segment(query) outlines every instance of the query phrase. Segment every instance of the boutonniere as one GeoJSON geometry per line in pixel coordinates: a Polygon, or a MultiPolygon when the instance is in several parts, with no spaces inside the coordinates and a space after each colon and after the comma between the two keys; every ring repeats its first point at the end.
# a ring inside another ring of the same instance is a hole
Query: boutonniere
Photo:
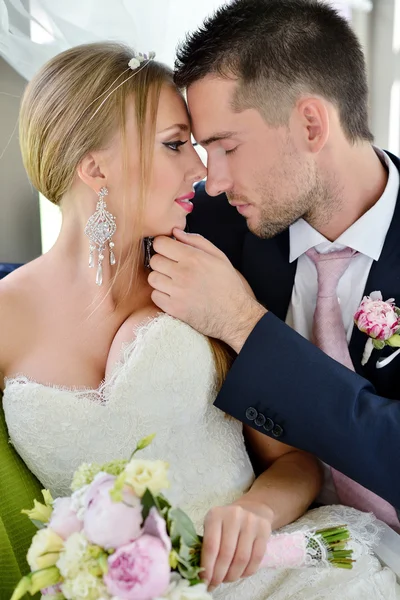
{"type": "Polygon", "coordinates": [[[370,357],[374,348],[381,351],[386,345],[399,348],[397,352],[377,363],[378,368],[386,365],[400,352],[400,309],[396,306],[393,298],[383,301],[382,294],[378,291],[374,291],[370,295],[364,297],[353,319],[359,330],[365,333],[369,336],[365,346],[361,363],[362,365],[366,364],[370,357]]]}

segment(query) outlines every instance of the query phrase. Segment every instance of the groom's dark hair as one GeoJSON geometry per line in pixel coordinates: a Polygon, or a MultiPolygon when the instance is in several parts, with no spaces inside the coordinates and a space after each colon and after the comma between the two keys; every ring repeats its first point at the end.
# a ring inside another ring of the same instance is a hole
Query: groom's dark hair
{"type": "Polygon", "coordinates": [[[238,79],[238,86],[232,101],[233,108],[238,111],[248,108],[257,108],[270,125],[281,125],[287,123],[291,109],[300,95],[309,93],[323,96],[337,107],[343,129],[351,143],[361,139],[371,141],[373,137],[368,126],[368,89],[364,56],[359,42],[349,23],[333,8],[316,0],[234,0],[220,8],[196,31],[188,35],[177,51],[175,81],[178,87],[185,88],[209,74],[238,79]]]}

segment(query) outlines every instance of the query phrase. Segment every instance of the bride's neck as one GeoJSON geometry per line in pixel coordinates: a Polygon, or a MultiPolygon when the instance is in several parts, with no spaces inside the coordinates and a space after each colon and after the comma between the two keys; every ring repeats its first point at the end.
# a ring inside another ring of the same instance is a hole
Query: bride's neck
{"type": "Polygon", "coordinates": [[[63,275],[72,285],[84,288],[88,295],[107,302],[110,309],[120,307],[122,303],[133,308],[137,301],[142,302],[147,294],[150,300],[151,291],[147,281],[148,271],[144,266],[144,248],[143,243],[138,241],[134,247],[127,238],[123,243],[121,232],[116,232],[112,239],[114,243],[113,251],[116,259],[115,265],[110,265],[108,243],[103,253],[104,257],[102,264],[102,276],[103,282],[101,286],[96,285],[96,275],[98,263],[98,253],[97,248],[93,254],[94,267],[89,269],[89,240],[83,232],[87,221],[80,215],[68,214],[63,215],[62,227],[58,238],[54,246],[47,254],[47,258],[55,267],[60,269],[63,275]]]}

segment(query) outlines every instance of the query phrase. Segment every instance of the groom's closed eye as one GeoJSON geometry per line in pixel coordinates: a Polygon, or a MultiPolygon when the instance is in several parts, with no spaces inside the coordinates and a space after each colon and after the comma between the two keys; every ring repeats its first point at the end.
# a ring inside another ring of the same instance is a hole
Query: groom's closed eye
{"type": "Polygon", "coordinates": [[[229,138],[233,138],[238,135],[237,132],[230,131],[226,131],[224,132],[220,132],[213,135],[199,142],[203,147],[206,147],[213,143],[224,140],[226,140],[229,138]]]}

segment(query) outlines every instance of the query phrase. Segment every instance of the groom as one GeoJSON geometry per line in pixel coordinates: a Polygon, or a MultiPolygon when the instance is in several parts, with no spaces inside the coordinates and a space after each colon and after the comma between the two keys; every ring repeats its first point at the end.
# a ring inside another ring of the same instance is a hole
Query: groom
{"type": "Polygon", "coordinates": [[[215,403],[220,409],[267,435],[317,455],[326,465],[325,503],[340,502],[371,511],[395,528],[399,528],[400,485],[400,356],[380,370],[375,364],[394,350],[389,347],[374,352],[365,366],[360,363],[368,337],[353,325],[353,317],[364,295],[377,291],[400,304],[400,233],[399,159],[373,146],[367,113],[367,85],[362,50],[348,23],[331,8],[311,0],[234,0],[205,22],[203,27],[189,36],[178,52],[176,83],[186,89],[195,138],[208,152],[208,181],[198,186],[189,230],[211,240],[174,230],[176,241],[163,237],[155,239],[154,249],[166,259],[148,279],[155,289],[153,299],[160,308],[206,334],[223,340],[239,354],[215,403]],[[258,301],[247,291],[233,266],[245,276],[258,301]]]}

